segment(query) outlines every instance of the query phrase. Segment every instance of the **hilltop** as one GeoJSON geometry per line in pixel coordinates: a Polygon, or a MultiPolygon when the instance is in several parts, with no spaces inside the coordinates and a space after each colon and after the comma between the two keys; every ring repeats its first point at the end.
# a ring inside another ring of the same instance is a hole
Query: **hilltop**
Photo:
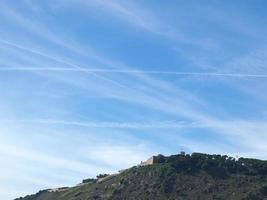
{"type": "Polygon", "coordinates": [[[80,184],[74,187],[66,188],[51,189],[40,191],[36,194],[16,199],[19,200],[111,200],[151,200],[186,200],[184,199],[193,200],[225,199],[232,200],[260,200],[267,199],[267,161],[244,158],[235,159],[231,157],[218,155],[213,155],[198,153],[193,153],[190,155],[179,154],[166,157],[162,155],[155,156],[140,165],[124,170],[117,174],[109,175],[105,174],[97,176],[95,179],[86,179],[80,184]]]}

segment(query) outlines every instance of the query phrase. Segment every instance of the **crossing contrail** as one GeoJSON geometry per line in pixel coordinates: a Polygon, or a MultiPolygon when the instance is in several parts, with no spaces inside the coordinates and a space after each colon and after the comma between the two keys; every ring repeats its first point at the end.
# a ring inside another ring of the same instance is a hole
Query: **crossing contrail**
{"type": "MultiPolygon", "coordinates": [[[[125,87],[125,86],[109,78],[104,77],[98,74],[91,72],[82,70],[84,68],[77,65],[70,63],[60,58],[55,57],[39,51],[33,50],[29,48],[21,46],[17,44],[7,41],[1,40],[0,38],[0,43],[4,44],[5,45],[11,46],[11,47],[15,48],[32,53],[55,61],[71,67],[78,70],[82,72],[89,73],[90,73],[99,78],[121,87],[125,87]]],[[[17,69],[17,71],[22,71],[22,69],[17,69]]],[[[23,71],[31,71],[29,70],[23,69],[25,70],[23,71]]],[[[3,70],[5,69],[1,70],[0,71],[5,71],[3,70]]],[[[12,71],[15,71],[15,69],[13,68],[14,70],[12,71]]],[[[19,68],[21,67],[16,67],[19,68]]]]}
{"type": "Polygon", "coordinates": [[[139,74],[164,75],[187,76],[209,76],[236,77],[243,78],[241,77],[248,78],[267,78],[267,74],[261,74],[239,73],[229,73],[207,72],[198,72],[176,71],[165,71],[143,70],[130,70],[112,69],[88,68],[82,67],[69,63],[64,60],[46,54],[42,52],[37,51],[21,46],[17,44],[6,41],[0,39],[0,43],[7,45],[26,51],[51,59],[71,67],[41,67],[43,68],[37,67],[0,67],[0,72],[9,71],[44,71],[65,72],[69,71],[73,72],[77,72],[92,73],[96,76],[107,81],[108,81],[121,87],[126,87],[117,82],[102,76],[100,76],[100,73],[110,73],[133,74],[139,74]]]}
{"type": "Polygon", "coordinates": [[[81,72],[104,73],[108,73],[129,74],[147,74],[164,75],[185,76],[213,76],[234,77],[246,77],[263,78],[267,78],[267,74],[258,74],[238,73],[227,73],[207,72],[196,72],[176,71],[163,71],[143,70],[128,70],[108,69],[88,68],[76,68],[56,67],[47,67],[43,68],[31,67],[0,67],[0,72],[9,71],[44,71],[65,72],[81,72]]]}

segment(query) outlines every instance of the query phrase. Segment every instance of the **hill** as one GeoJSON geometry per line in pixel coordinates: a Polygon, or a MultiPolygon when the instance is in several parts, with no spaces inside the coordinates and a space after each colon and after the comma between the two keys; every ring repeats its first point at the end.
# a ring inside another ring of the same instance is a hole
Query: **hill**
{"type": "Polygon", "coordinates": [[[211,199],[246,200],[260,200],[267,199],[267,161],[253,159],[241,158],[237,160],[231,157],[218,155],[213,155],[198,153],[194,153],[190,155],[179,154],[166,157],[162,155],[154,156],[153,162],[143,166],[135,166],[114,175],[100,175],[95,179],[86,179],[80,184],[74,187],[53,189],[40,191],[36,194],[18,198],[17,200],[151,200],[207,200],[211,199]]]}

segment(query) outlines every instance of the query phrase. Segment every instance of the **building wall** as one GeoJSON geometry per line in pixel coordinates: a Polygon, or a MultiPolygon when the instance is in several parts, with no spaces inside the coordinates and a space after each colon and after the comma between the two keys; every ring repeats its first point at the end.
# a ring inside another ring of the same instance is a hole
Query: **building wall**
{"type": "Polygon", "coordinates": [[[152,157],[151,157],[147,160],[146,161],[142,161],[140,165],[142,166],[149,165],[153,165],[155,160],[153,155],[152,157]]]}

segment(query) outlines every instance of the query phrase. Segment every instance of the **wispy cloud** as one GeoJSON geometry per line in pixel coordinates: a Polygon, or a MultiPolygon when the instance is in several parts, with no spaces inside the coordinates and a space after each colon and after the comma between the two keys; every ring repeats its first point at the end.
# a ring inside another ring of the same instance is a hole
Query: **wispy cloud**
{"type": "Polygon", "coordinates": [[[185,33],[180,30],[180,31],[175,30],[172,26],[165,21],[161,20],[162,19],[154,14],[151,10],[147,9],[143,6],[138,5],[133,1],[120,1],[95,0],[91,1],[86,1],[88,2],[80,1],[67,1],[67,3],[71,3],[75,6],[82,6],[82,8],[86,8],[86,7],[90,9],[92,7],[101,10],[115,18],[119,18],[120,20],[125,21],[127,25],[133,26],[150,33],[157,35],[166,39],[174,41],[180,43],[192,45],[195,45],[199,47],[210,47],[214,46],[210,44],[213,42],[210,40],[203,41],[197,40],[189,36],[185,33]]]}

